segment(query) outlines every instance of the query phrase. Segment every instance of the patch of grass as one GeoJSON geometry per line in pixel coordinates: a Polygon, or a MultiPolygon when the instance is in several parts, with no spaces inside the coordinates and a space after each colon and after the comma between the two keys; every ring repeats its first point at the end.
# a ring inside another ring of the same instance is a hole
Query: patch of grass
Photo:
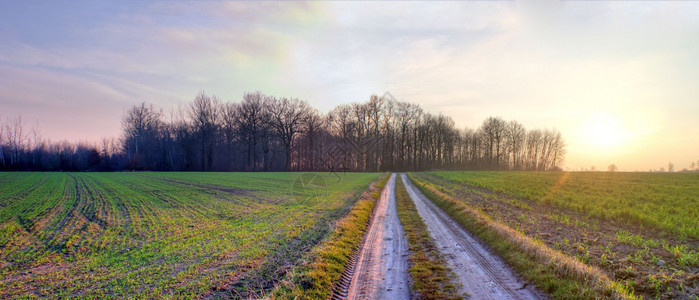
{"type": "Polygon", "coordinates": [[[204,296],[241,297],[264,295],[292,269],[303,262],[303,257],[333,230],[333,224],[347,213],[370,183],[380,176],[376,173],[348,173],[340,179],[329,173],[318,173],[323,185],[297,185],[299,173],[164,173],[157,172],[115,173],[0,173],[0,295],[1,299],[22,298],[192,298],[204,296]]]}
{"type": "Polygon", "coordinates": [[[655,173],[595,172],[428,172],[449,180],[486,189],[582,212],[599,219],[619,221],[654,228],[673,236],[677,236],[684,240],[688,238],[699,239],[699,203],[699,173],[655,173]]]}
{"type": "Polygon", "coordinates": [[[616,235],[616,238],[618,242],[627,244],[632,245],[638,247],[659,247],[662,243],[652,239],[645,239],[639,235],[632,234],[624,230],[619,230],[616,235]]]}
{"type": "Polygon", "coordinates": [[[446,212],[457,222],[467,230],[477,236],[487,244],[510,265],[514,268],[527,280],[531,281],[542,291],[557,299],[635,298],[626,286],[609,279],[607,275],[598,269],[587,265],[558,251],[554,250],[531,238],[499,222],[493,220],[485,214],[446,194],[427,182],[422,181],[409,174],[410,179],[425,195],[446,212]]]}
{"type": "Polygon", "coordinates": [[[426,226],[417,211],[415,205],[408,194],[403,183],[401,176],[397,176],[396,187],[396,204],[399,218],[408,240],[410,253],[409,260],[410,266],[409,271],[413,280],[412,284],[413,290],[417,292],[416,299],[460,299],[457,286],[450,280],[454,275],[452,271],[447,267],[444,259],[441,255],[435,241],[430,237],[426,226]]]}
{"type": "Polygon", "coordinates": [[[309,264],[298,267],[292,273],[289,278],[277,287],[271,296],[277,299],[326,299],[330,297],[335,286],[340,282],[341,276],[353,255],[357,252],[366,232],[371,215],[382,190],[390,177],[386,174],[363,194],[352,208],[347,216],[338,221],[333,232],[322,243],[312,250],[308,258],[309,264]]]}
{"type": "Polygon", "coordinates": [[[694,266],[699,265],[699,254],[697,251],[690,249],[685,245],[680,245],[672,246],[664,242],[663,248],[670,252],[672,256],[676,259],[679,265],[683,267],[694,266]]]}

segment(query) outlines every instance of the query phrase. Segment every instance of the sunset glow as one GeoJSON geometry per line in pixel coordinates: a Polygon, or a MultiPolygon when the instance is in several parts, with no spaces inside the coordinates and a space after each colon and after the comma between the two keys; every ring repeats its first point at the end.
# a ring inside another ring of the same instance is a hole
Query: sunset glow
{"type": "Polygon", "coordinates": [[[274,96],[291,96],[304,99],[324,113],[341,104],[366,101],[371,94],[382,95],[388,91],[400,100],[417,103],[429,113],[450,115],[458,128],[477,129],[488,116],[520,121],[526,128],[555,128],[561,132],[567,143],[566,169],[577,170],[616,163],[622,171],[657,169],[671,161],[682,169],[699,160],[699,85],[695,84],[699,74],[699,1],[637,1],[451,2],[383,2],[370,4],[363,2],[205,2],[194,5],[184,2],[66,2],[4,1],[0,6],[0,118],[6,120],[21,113],[29,128],[38,124],[45,139],[94,142],[121,135],[120,118],[128,107],[143,102],[155,104],[168,114],[204,91],[228,102],[239,102],[245,92],[261,91],[274,96]]]}
{"type": "Polygon", "coordinates": [[[498,299],[695,299],[699,292],[699,32],[699,1],[408,1],[317,1],[175,0],[102,1],[0,0],[0,275],[0,299],[98,299],[498,299]]]}
{"type": "Polygon", "coordinates": [[[624,128],[623,124],[617,119],[605,113],[597,113],[592,116],[582,124],[581,131],[586,143],[600,150],[608,150],[613,147],[622,145],[629,140],[629,133],[624,128]]]}

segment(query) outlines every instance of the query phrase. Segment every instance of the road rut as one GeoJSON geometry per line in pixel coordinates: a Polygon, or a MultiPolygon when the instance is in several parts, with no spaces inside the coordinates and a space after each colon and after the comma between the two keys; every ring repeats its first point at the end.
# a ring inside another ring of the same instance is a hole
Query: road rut
{"type": "Polygon", "coordinates": [[[502,262],[500,258],[491,253],[457,224],[443,211],[426,198],[410,181],[405,174],[401,174],[407,191],[417,208],[418,213],[423,219],[431,236],[436,242],[449,267],[457,276],[455,282],[461,283],[463,294],[468,293],[472,299],[537,299],[544,298],[530,286],[526,288],[523,281],[502,262]]]}
{"type": "Polygon", "coordinates": [[[373,219],[366,234],[364,245],[360,251],[359,256],[349,288],[347,299],[410,299],[408,264],[408,244],[396,211],[395,188],[395,174],[392,174],[385,186],[376,205],[373,219]]]}

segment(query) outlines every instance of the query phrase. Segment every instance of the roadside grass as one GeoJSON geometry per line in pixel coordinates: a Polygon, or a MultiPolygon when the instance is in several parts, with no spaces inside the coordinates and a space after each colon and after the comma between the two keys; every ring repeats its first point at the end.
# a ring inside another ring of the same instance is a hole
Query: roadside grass
{"type": "Polygon", "coordinates": [[[685,241],[689,238],[699,239],[699,196],[699,173],[649,173],[599,172],[427,172],[449,180],[548,204],[585,213],[592,217],[660,230],[668,237],[676,237],[685,241]]]}
{"type": "MultiPolygon", "coordinates": [[[[624,219],[620,220],[595,217],[586,212],[553,203],[513,195],[500,191],[514,188],[505,186],[499,188],[500,192],[473,185],[465,181],[482,172],[427,172],[412,175],[429,183],[435,188],[477,210],[481,213],[553,249],[603,271],[612,280],[626,287],[636,295],[645,298],[692,298],[699,293],[699,283],[696,273],[699,268],[698,240],[689,236],[669,232],[657,227],[644,226],[624,219]]],[[[498,183],[504,185],[509,183],[523,187],[540,185],[535,181],[542,178],[561,176],[561,172],[538,174],[511,174],[507,172],[483,172],[485,182],[495,177],[520,178],[516,184],[510,181],[498,183]]],[[[570,174],[564,183],[558,185],[558,191],[569,190],[581,184],[570,180],[592,181],[581,177],[589,176],[597,179],[598,173],[570,174]]],[[[580,199],[593,196],[606,189],[604,181],[597,186],[580,189],[580,199]]],[[[698,209],[691,200],[680,205],[682,197],[665,201],[670,205],[677,205],[690,214],[698,209]]],[[[686,195],[690,189],[691,181],[679,180],[673,184],[679,186],[677,195],[686,195]]],[[[645,207],[644,202],[673,195],[660,196],[649,194],[642,199],[636,199],[635,207],[645,207]]],[[[648,180],[643,174],[623,174],[618,178],[610,174],[609,180],[628,181],[628,175],[637,175],[648,180]]],[[[677,175],[691,175],[687,174],[650,174],[654,178],[663,175],[673,178],[677,175]]],[[[637,178],[632,184],[643,184],[643,180],[637,178]]],[[[659,193],[666,193],[661,189],[655,189],[659,193]]],[[[621,185],[616,183],[611,186],[621,185]]]]}
{"type": "Polygon", "coordinates": [[[320,186],[295,186],[300,173],[164,173],[156,172],[118,173],[29,173],[0,173],[0,298],[152,298],[251,297],[265,295],[297,265],[301,263],[306,253],[333,231],[332,225],[349,211],[368,184],[380,176],[376,173],[348,173],[339,179],[329,173],[318,173],[325,183],[320,186]]]}
{"type": "Polygon", "coordinates": [[[456,222],[488,244],[495,253],[499,255],[522,276],[527,280],[533,282],[538,289],[548,294],[554,299],[581,299],[612,298],[629,299],[636,298],[628,287],[612,280],[603,272],[597,268],[589,266],[574,258],[569,257],[518,231],[492,219],[485,214],[450,196],[443,192],[441,188],[419,179],[411,174],[407,174],[412,182],[429,198],[438,206],[450,215],[456,222]]]}
{"type": "Polygon", "coordinates": [[[339,283],[342,275],[351,259],[359,249],[362,242],[373,211],[381,192],[389,178],[390,174],[385,174],[359,197],[359,199],[351,209],[348,215],[338,221],[333,230],[324,241],[313,249],[306,259],[309,263],[298,266],[290,272],[288,278],[279,284],[272,294],[273,299],[328,299],[332,294],[334,289],[339,283]]]}
{"type": "Polygon", "coordinates": [[[412,280],[412,288],[418,294],[413,298],[420,299],[461,299],[457,285],[452,282],[453,272],[448,268],[444,259],[441,255],[435,242],[429,235],[428,230],[406,190],[402,180],[402,176],[397,176],[396,187],[396,205],[401,224],[408,240],[410,253],[409,260],[410,266],[409,270],[412,280]]]}

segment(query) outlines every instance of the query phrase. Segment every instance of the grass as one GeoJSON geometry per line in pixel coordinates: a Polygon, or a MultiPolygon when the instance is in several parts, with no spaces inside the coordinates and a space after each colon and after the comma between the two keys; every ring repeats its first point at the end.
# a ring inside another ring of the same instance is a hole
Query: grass
{"type": "Polygon", "coordinates": [[[412,280],[412,288],[417,294],[415,298],[420,299],[460,299],[457,286],[452,281],[453,274],[446,265],[444,258],[440,255],[438,247],[435,242],[430,236],[426,226],[418,213],[415,205],[410,198],[403,184],[401,176],[397,176],[396,187],[396,206],[401,223],[408,240],[410,255],[408,259],[410,266],[409,270],[412,280]]]}
{"type": "Polygon", "coordinates": [[[599,270],[617,285],[623,286],[635,295],[647,298],[691,298],[699,293],[699,282],[696,278],[699,256],[696,249],[699,243],[686,229],[696,226],[696,221],[689,221],[686,217],[696,213],[697,207],[691,199],[694,192],[693,174],[633,174],[538,172],[429,172],[412,174],[439,192],[466,205],[488,218],[513,229],[522,235],[578,261],[599,270]],[[648,214],[647,219],[671,218],[687,222],[675,230],[632,220],[628,217],[639,213],[648,214]],[[620,205],[626,202],[613,198],[620,194],[632,195],[634,204],[625,209],[632,212],[616,219],[614,210],[625,210],[620,205]],[[684,211],[684,219],[680,215],[670,216],[667,208],[661,202],[684,211]],[[607,207],[610,212],[603,214],[593,212],[599,209],[592,205],[607,207]],[[627,190],[609,192],[609,187],[627,190]],[[662,183],[670,187],[663,188],[652,182],[662,183]],[[647,211],[648,207],[657,207],[654,212],[647,211]],[[638,195],[636,190],[645,191],[645,195],[638,195]],[[543,195],[540,199],[531,195],[543,195]]]}
{"type": "Polygon", "coordinates": [[[335,228],[326,240],[312,250],[306,259],[309,263],[301,265],[294,270],[288,280],[279,285],[272,295],[277,299],[328,299],[332,295],[333,289],[340,281],[341,277],[351,258],[359,249],[368,225],[371,215],[382,190],[390,176],[384,175],[381,179],[370,187],[359,199],[352,208],[347,216],[339,220],[335,228]]]}
{"type": "Polygon", "coordinates": [[[468,231],[476,235],[487,244],[511,266],[519,272],[525,279],[534,283],[538,289],[557,299],[629,298],[634,298],[626,287],[609,279],[607,275],[597,268],[586,265],[578,260],[565,255],[531,238],[512,228],[492,219],[478,210],[442,192],[440,187],[419,179],[409,173],[412,181],[423,193],[468,231]]]}
{"type": "Polygon", "coordinates": [[[368,184],[379,177],[376,173],[348,173],[339,177],[329,174],[321,174],[311,182],[300,182],[298,173],[0,173],[0,298],[50,297],[55,298],[191,298],[199,296],[258,296],[268,292],[296,266],[300,264],[307,253],[333,230],[333,224],[348,213],[368,184]]]}
{"type": "Polygon", "coordinates": [[[662,231],[668,236],[675,236],[684,240],[690,238],[699,239],[699,200],[699,173],[653,173],[589,172],[430,172],[430,173],[458,183],[475,186],[515,196],[582,212],[599,219],[625,222],[637,226],[642,226],[662,231]]]}

